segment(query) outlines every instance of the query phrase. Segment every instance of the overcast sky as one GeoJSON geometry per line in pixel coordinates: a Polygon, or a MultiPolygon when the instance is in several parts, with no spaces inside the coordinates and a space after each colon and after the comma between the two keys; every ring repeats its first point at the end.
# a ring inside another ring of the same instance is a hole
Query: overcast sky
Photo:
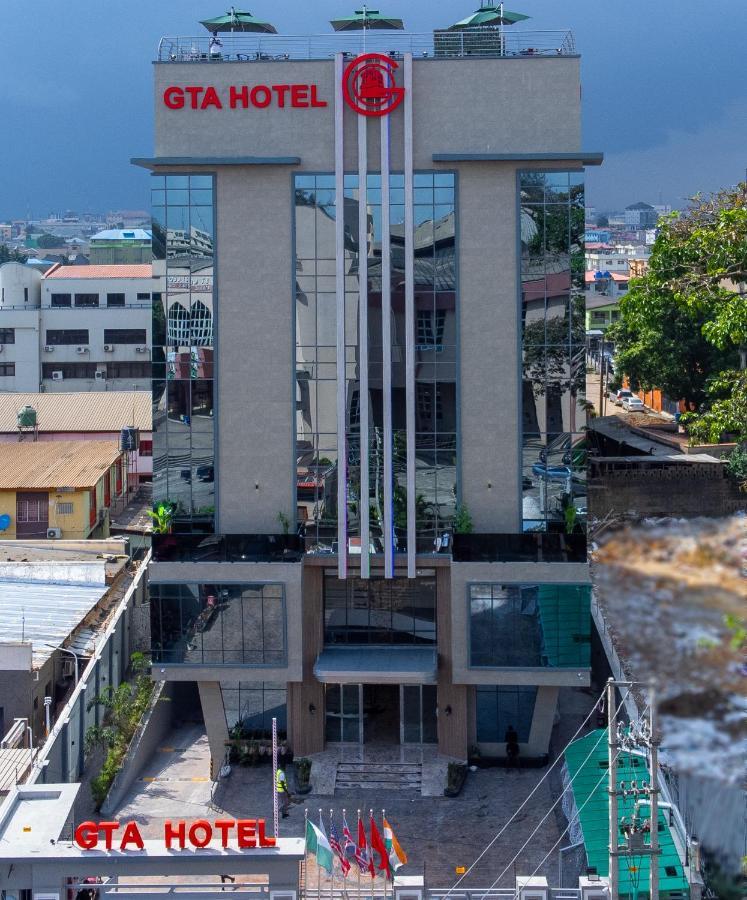
{"type": "MultiPolygon", "coordinates": [[[[1,0],[0,101],[0,218],[65,210],[91,211],[148,207],[148,175],[129,165],[130,156],[151,155],[153,145],[151,64],[161,34],[200,34],[198,19],[219,14],[231,4],[216,0],[1,0]]],[[[679,204],[694,192],[714,190],[744,179],[747,162],[747,97],[744,49],[747,20],[747,0],[623,0],[614,4],[604,0],[512,0],[506,7],[532,16],[521,28],[572,28],[582,57],[584,149],[606,153],[603,168],[589,171],[587,202],[600,208],[616,208],[638,200],[679,204]]],[[[354,10],[356,0],[288,0],[284,3],[249,0],[237,5],[273,22],[280,33],[328,33],[328,19],[354,10]]],[[[471,12],[480,0],[381,0],[382,11],[404,18],[407,30],[424,31],[448,25],[471,12]]]]}

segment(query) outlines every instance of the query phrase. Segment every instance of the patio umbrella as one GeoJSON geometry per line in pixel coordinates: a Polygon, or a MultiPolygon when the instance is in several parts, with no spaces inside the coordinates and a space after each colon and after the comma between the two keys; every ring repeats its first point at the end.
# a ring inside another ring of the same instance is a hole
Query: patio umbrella
{"type": "Polygon", "coordinates": [[[526,15],[505,10],[502,3],[497,5],[485,0],[481,0],[481,7],[469,16],[451,26],[448,30],[457,30],[502,25],[510,25],[531,18],[526,15]]]}
{"type": "Polygon", "coordinates": [[[277,33],[275,28],[272,24],[258,20],[250,12],[238,10],[232,8],[224,15],[199,22],[210,32],[248,32],[277,33]]]}
{"type": "Polygon", "coordinates": [[[365,4],[362,9],[356,10],[354,15],[331,21],[330,23],[335,31],[388,30],[404,30],[403,20],[381,14],[379,10],[366,8],[365,4]]]}

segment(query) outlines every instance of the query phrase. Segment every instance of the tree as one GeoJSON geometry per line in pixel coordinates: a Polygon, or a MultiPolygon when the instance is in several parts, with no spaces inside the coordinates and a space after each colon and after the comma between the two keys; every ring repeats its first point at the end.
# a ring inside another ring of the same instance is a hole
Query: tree
{"type": "Polygon", "coordinates": [[[747,438],[745,387],[747,348],[747,182],[723,191],[704,199],[697,195],[684,213],[674,213],[663,220],[644,278],[632,280],[628,294],[620,301],[621,318],[611,332],[617,347],[617,364],[625,371],[634,387],[660,388],[673,397],[684,400],[691,412],[683,417],[693,439],[714,441],[725,431],[747,438]]]}
{"type": "Polygon", "coordinates": [[[18,251],[14,249],[10,249],[7,245],[3,244],[0,247],[0,265],[10,261],[25,263],[26,261],[26,257],[18,251]]]}
{"type": "Polygon", "coordinates": [[[37,239],[36,243],[38,248],[42,249],[57,248],[63,243],[63,239],[47,233],[42,233],[37,239]]]}

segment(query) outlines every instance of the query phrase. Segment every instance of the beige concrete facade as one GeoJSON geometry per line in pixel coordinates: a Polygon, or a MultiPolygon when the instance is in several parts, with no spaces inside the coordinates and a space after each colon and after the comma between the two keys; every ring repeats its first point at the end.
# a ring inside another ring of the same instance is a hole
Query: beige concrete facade
{"type": "MultiPolygon", "coordinates": [[[[295,289],[293,175],[334,172],[334,62],[330,60],[277,60],[251,66],[237,61],[205,66],[179,62],[155,64],[155,158],[147,164],[158,174],[214,174],[216,186],[215,276],[216,366],[216,533],[225,534],[277,533],[279,512],[293,522],[296,514],[295,381],[295,289]],[[326,107],[230,109],[227,100],[231,86],[278,83],[316,84],[326,107]],[[212,85],[224,102],[222,109],[167,108],[163,98],[168,86],[212,85]]],[[[539,58],[418,59],[413,62],[413,160],[415,170],[454,171],[457,199],[459,488],[461,501],[468,506],[476,533],[520,533],[522,526],[520,304],[517,174],[523,168],[581,170],[579,58],[560,56],[539,58]],[[463,158],[434,163],[434,154],[454,154],[463,158]]],[[[477,742],[476,697],[478,685],[538,687],[529,738],[521,744],[521,756],[540,757],[547,753],[560,687],[588,685],[589,669],[475,669],[470,667],[467,586],[470,582],[589,584],[587,566],[579,563],[454,563],[448,555],[418,557],[418,567],[437,570],[437,732],[439,752],[463,759],[477,742]]],[[[288,737],[296,756],[322,751],[325,745],[325,685],[314,677],[314,665],[325,646],[323,568],[336,566],[337,556],[307,557],[300,563],[154,563],[151,583],[284,583],[286,599],[287,666],[273,668],[178,664],[153,666],[156,679],[198,681],[212,707],[220,703],[220,682],[284,682],[287,688],[288,737]]],[[[391,171],[403,171],[404,116],[401,108],[391,115],[391,171]]],[[[357,115],[344,109],[345,171],[357,171],[357,115]]],[[[379,128],[367,128],[369,172],[379,171],[379,128]]],[[[481,748],[485,755],[505,755],[505,745],[497,741],[481,748]]],[[[380,572],[381,560],[372,558],[372,576],[380,572]]],[[[358,575],[356,558],[351,557],[351,577],[358,575]]]]}

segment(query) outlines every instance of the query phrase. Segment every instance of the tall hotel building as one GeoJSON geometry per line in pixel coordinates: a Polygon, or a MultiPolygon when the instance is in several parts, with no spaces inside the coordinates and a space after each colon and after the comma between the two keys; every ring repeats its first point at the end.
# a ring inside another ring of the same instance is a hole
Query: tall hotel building
{"type": "Polygon", "coordinates": [[[275,715],[297,757],[337,744],[433,745],[452,757],[504,756],[506,729],[517,729],[522,758],[540,759],[547,753],[561,690],[590,684],[590,580],[586,561],[584,390],[584,166],[601,162],[601,154],[581,151],[579,59],[569,34],[481,32],[383,33],[305,37],[226,35],[220,60],[192,40],[162,40],[155,67],[156,155],[133,162],[152,170],[154,264],[166,283],[162,304],[154,306],[154,489],[175,510],[168,533],[155,535],[150,594],[155,678],[197,683],[216,774],[230,730],[240,721],[246,734],[265,731],[275,715]]]}

